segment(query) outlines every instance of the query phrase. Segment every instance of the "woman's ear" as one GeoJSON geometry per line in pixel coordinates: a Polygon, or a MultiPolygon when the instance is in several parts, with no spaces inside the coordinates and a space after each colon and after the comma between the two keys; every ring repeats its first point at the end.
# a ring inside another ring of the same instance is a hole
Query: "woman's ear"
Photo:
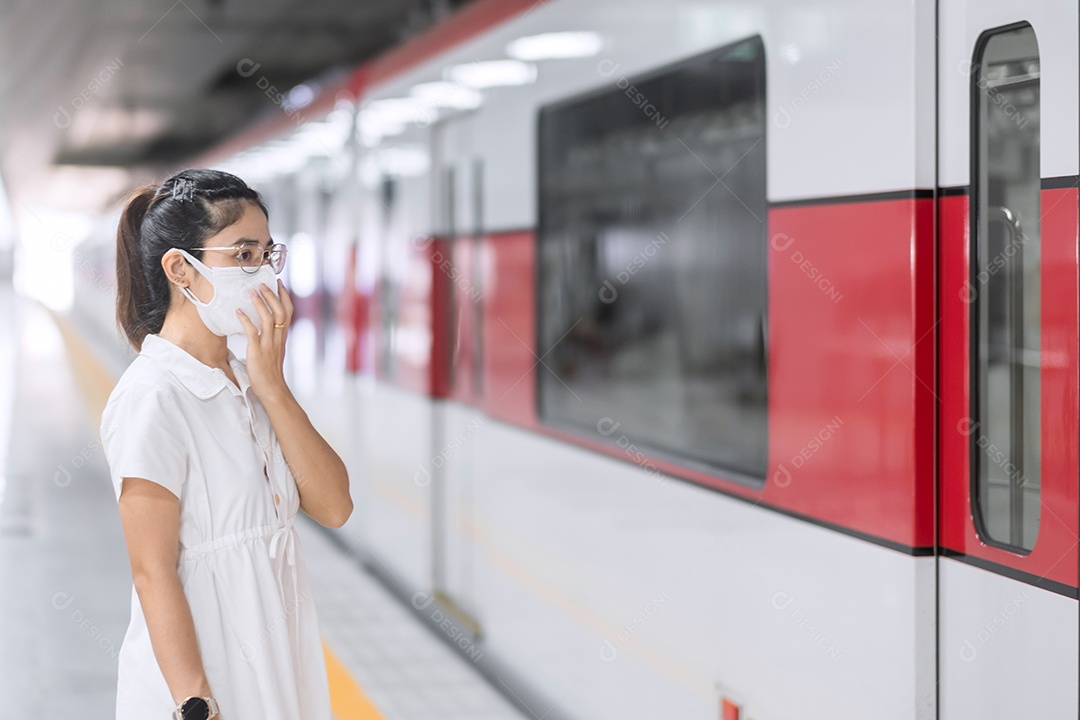
{"type": "Polygon", "coordinates": [[[180,252],[172,248],[164,254],[161,261],[162,268],[168,282],[172,285],[180,287],[188,287],[191,283],[191,273],[193,269],[180,252]]]}

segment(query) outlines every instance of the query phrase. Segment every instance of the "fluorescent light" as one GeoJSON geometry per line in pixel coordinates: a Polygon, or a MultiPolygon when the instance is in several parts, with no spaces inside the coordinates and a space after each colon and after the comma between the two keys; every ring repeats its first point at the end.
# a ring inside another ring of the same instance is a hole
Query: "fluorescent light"
{"type": "Polygon", "coordinates": [[[406,98],[389,98],[372,101],[361,110],[361,115],[374,115],[385,123],[405,124],[410,122],[421,123],[429,123],[436,119],[437,113],[430,105],[415,98],[410,97],[406,98]]]}
{"type": "Polygon", "coordinates": [[[507,53],[512,57],[521,60],[536,60],[566,58],[587,57],[598,54],[602,44],[599,34],[592,32],[552,32],[518,38],[507,45],[507,53]]]}
{"type": "Polygon", "coordinates": [[[495,60],[493,61],[480,61],[462,64],[450,67],[447,72],[447,79],[472,88],[484,88],[500,86],[511,86],[528,84],[534,82],[537,74],[536,66],[519,60],[495,60]]]}
{"type": "Polygon", "coordinates": [[[291,89],[287,94],[286,104],[289,108],[294,110],[302,108],[308,105],[315,99],[316,93],[314,88],[307,84],[299,84],[291,89]]]}
{"type": "Polygon", "coordinates": [[[309,156],[299,150],[295,143],[279,140],[259,147],[250,149],[231,158],[223,164],[222,168],[252,182],[265,180],[294,172],[304,165],[309,156]]]}
{"type": "Polygon", "coordinates": [[[378,145],[382,138],[396,136],[404,132],[406,126],[402,123],[390,122],[373,114],[366,114],[361,113],[359,117],[359,132],[364,145],[370,147],[378,145]]]}
{"type": "Polygon", "coordinates": [[[332,156],[341,151],[348,139],[349,125],[352,120],[351,116],[347,111],[335,110],[324,119],[320,121],[311,121],[298,128],[288,139],[289,144],[303,154],[325,156],[332,156]]]}
{"type": "Polygon", "coordinates": [[[411,89],[410,94],[417,99],[431,106],[463,110],[477,108],[483,103],[482,95],[478,90],[453,82],[437,81],[418,84],[411,89]]]}
{"type": "Polygon", "coordinates": [[[384,177],[421,177],[429,172],[430,161],[428,149],[423,146],[402,144],[395,146],[375,149],[365,154],[357,170],[364,187],[375,189],[384,177]]]}
{"type": "Polygon", "coordinates": [[[386,98],[373,101],[364,106],[358,115],[358,126],[362,142],[369,147],[378,144],[381,138],[401,134],[409,123],[424,125],[432,123],[438,118],[438,109],[416,97],[405,97],[403,98],[386,98]]]}

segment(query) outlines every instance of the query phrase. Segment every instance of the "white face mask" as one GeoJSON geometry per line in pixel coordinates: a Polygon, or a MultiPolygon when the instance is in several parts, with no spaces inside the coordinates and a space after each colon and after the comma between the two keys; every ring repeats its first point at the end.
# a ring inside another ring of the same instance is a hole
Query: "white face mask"
{"type": "Polygon", "coordinates": [[[212,285],[214,292],[212,299],[207,303],[200,301],[188,287],[180,287],[181,291],[195,306],[203,322],[211,332],[219,336],[244,334],[245,330],[235,312],[238,307],[250,318],[257,328],[261,322],[250,293],[253,289],[259,293],[259,283],[265,283],[276,296],[276,276],[270,264],[264,264],[256,273],[248,273],[241,266],[209,267],[182,249],[176,247],[212,285]]]}

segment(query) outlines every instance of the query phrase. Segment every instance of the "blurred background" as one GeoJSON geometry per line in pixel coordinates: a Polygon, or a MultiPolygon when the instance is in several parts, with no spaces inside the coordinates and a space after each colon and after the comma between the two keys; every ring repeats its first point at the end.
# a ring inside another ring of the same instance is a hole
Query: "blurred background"
{"type": "MultiPolygon", "coordinates": [[[[343,527],[326,527],[300,512],[295,520],[319,621],[334,720],[942,720],[1080,718],[1080,5],[1051,0],[0,0],[0,719],[116,718],[116,685],[131,632],[133,581],[99,431],[103,406],[136,355],[115,323],[117,220],[131,190],[193,167],[236,173],[264,197],[273,241],[288,246],[281,277],[295,304],[284,365],[291,391],[348,468],[355,510],[343,527]]],[[[234,708],[223,720],[332,720],[234,708]]],[[[243,358],[243,336],[228,343],[243,358]]]]}

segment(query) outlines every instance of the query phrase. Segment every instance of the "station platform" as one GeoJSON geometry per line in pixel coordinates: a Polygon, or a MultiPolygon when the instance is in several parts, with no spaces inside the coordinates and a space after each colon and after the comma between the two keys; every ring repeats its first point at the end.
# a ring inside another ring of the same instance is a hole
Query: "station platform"
{"type": "MultiPolygon", "coordinates": [[[[0,285],[0,496],[0,695],[4,700],[1,717],[39,720],[114,717],[117,657],[129,620],[131,579],[120,520],[98,434],[98,418],[123,363],[80,332],[78,324],[12,292],[10,286],[0,285]]],[[[384,586],[336,536],[301,513],[297,525],[309,570],[330,680],[332,708],[336,720],[520,720],[527,716],[384,586]]]]}

